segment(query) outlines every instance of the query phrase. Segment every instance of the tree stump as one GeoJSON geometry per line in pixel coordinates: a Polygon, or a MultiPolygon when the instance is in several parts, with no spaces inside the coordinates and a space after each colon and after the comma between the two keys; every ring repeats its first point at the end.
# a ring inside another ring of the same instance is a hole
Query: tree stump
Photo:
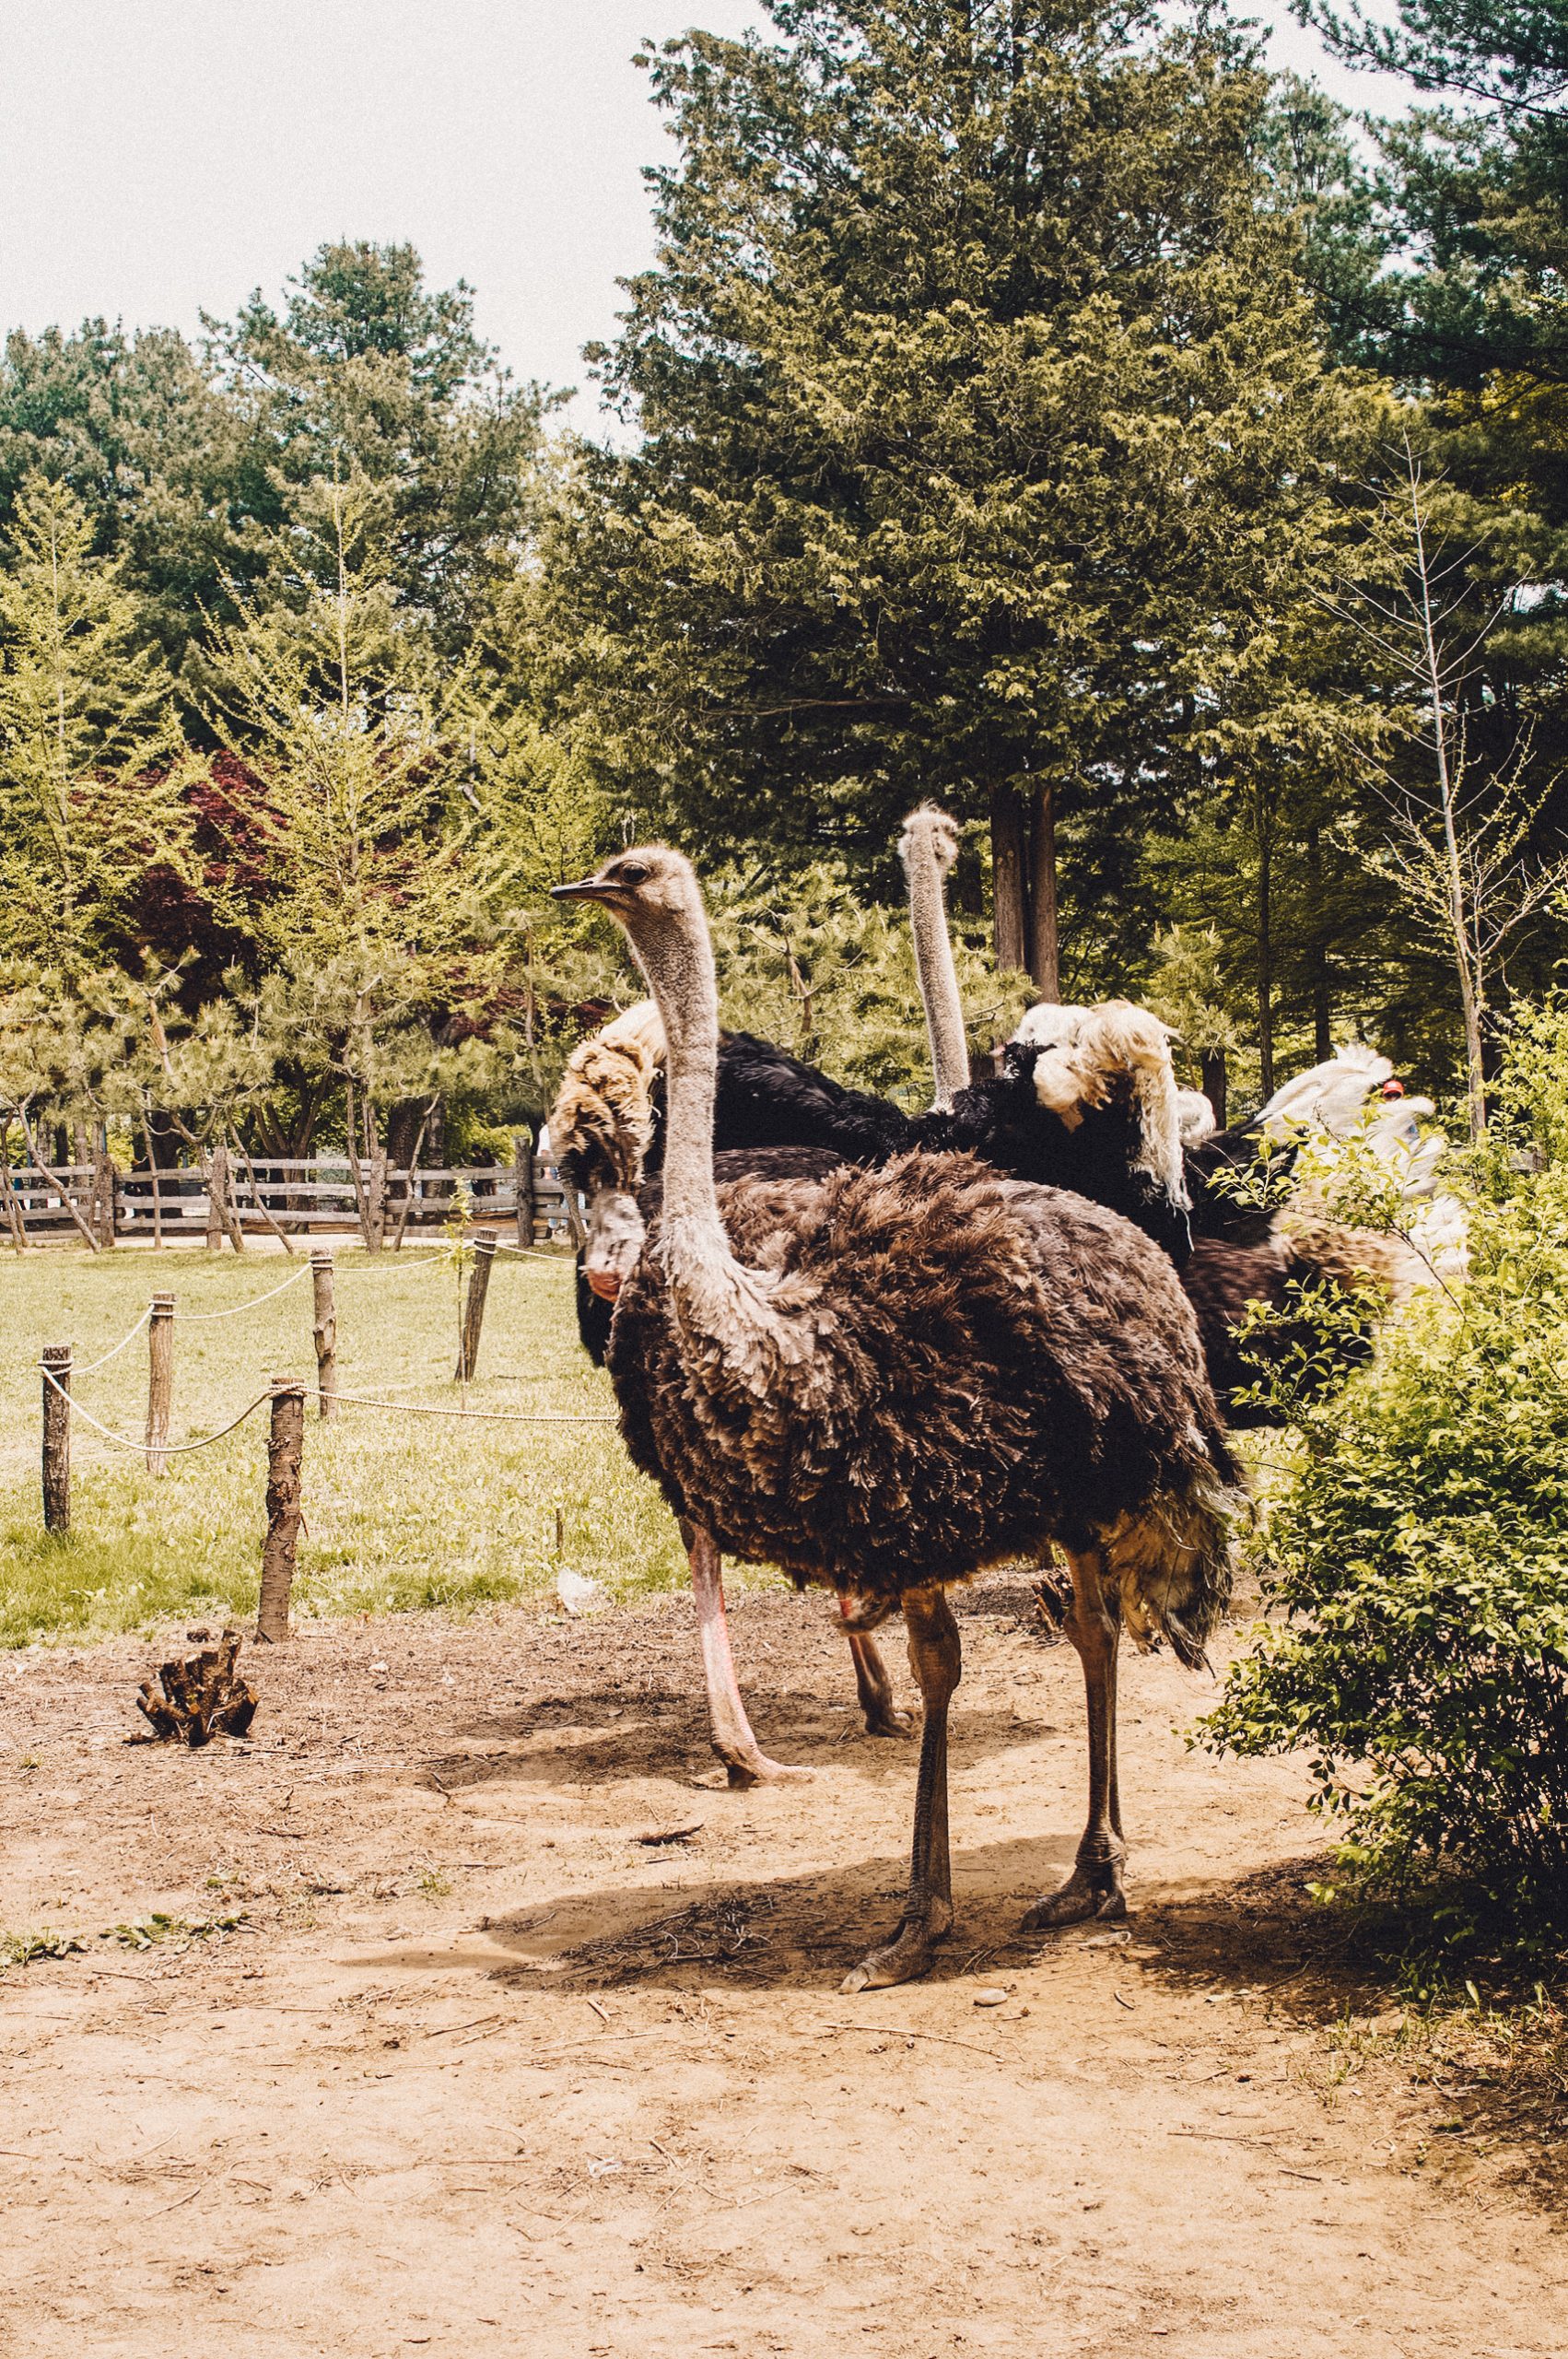
{"type": "Polygon", "coordinates": [[[227,1629],[218,1647],[160,1665],[157,1679],[145,1680],[138,1692],[136,1702],[159,1741],[182,1741],[193,1749],[205,1744],[216,1732],[240,1738],[248,1732],[257,1708],[257,1696],[237,1672],[236,1664],[241,1639],[239,1631],[227,1629]]]}

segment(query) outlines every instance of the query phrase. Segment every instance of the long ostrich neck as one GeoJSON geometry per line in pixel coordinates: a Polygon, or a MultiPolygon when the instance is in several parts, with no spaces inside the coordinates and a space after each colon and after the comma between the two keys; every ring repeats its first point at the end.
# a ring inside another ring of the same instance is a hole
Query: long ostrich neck
{"type": "Polygon", "coordinates": [[[925,1015],[933,1072],[933,1110],[950,1110],[955,1094],[968,1084],[969,1076],[965,1029],[945,910],[943,875],[929,829],[915,833],[907,860],[910,911],[919,986],[925,1015]]]}
{"type": "Polygon", "coordinates": [[[636,945],[663,1019],[668,1051],[666,1131],[661,1238],[663,1267],[681,1318],[690,1328],[718,1343],[727,1360],[753,1363],[760,1342],[777,1348],[783,1339],[783,1323],[768,1303],[762,1280],[735,1259],[720,1218],[713,1176],[713,1140],[719,1041],[718,998],[711,945],[701,909],[646,927],[636,945]]]}

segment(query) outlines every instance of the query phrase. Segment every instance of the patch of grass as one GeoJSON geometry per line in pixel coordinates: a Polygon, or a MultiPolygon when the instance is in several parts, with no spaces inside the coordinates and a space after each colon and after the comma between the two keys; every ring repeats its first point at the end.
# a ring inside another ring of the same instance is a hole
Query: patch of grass
{"type": "Polygon", "coordinates": [[[92,1935],[48,1930],[0,1936],[0,1974],[15,1966],[86,1952],[93,1941],[132,1950],[146,1950],[171,1940],[194,1941],[240,1927],[243,1920],[241,1914],[216,1915],[192,1920],[153,1911],[147,1917],[118,1924],[92,1935]]]}
{"type": "MultiPolygon", "coordinates": [[[[171,1459],[163,1478],[74,1420],[71,1532],[43,1533],[38,1483],[40,1347],[69,1339],[88,1363],[127,1331],[155,1288],[176,1293],[174,1440],[215,1430],[280,1372],[315,1380],[308,1276],[257,1310],[206,1325],[190,1315],[231,1308],[265,1293],[294,1267],[275,1252],[231,1255],[49,1248],[0,1266],[0,1647],[103,1636],[176,1618],[243,1620],[254,1611],[264,1514],[266,1411],[208,1449],[171,1459]]],[[[678,1535],[657,1491],[632,1470],[614,1425],[473,1426],[346,1406],[329,1424],[308,1402],[298,1616],[467,1607],[548,1597],[561,1566],[599,1580],[616,1601],[680,1585],[686,1574],[678,1535]]],[[[339,1252],[336,1286],[340,1387],[406,1402],[457,1407],[453,1291],[450,1273],[412,1246],[403,1256],[339,1252]]],[[[498,1257],[491,1279],[478,1379],[467,1387],[470,1408],[603,1414],[614,1407],[608,1381],[577,1344],[570,1262],[498,1257]]],[[[146,1351],[140,1336],[117,1358],[74,1388],[81,1405],[124,1435],[139,1436],[146,1420],[146,1351]]]]}

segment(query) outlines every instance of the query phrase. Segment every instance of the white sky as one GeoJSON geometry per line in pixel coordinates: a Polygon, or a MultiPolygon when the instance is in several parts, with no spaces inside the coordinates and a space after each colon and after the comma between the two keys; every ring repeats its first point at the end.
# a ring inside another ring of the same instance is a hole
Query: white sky
{"type": "MultiPolygon", "coordinates": [[[[641,169],[666,146],[632,55],[643,34],[664,40],[694,21],[730,35],[763,19],[752,0],[0,0],[0,329],[77,323],[88,315],[196,331],[201,309],[226,317],[257,284],[272,295],[322,241],[342,235],[415,243],[436,286],[464,276],[476,288],[478,324],[517,373],[561,385],[581,381],[580,346],[614,331],[617,279],[648,261],[652,248],[641,169]]],[[[1274,0],[1255,0],[1254,13],[1274,26],[1274,62],[1319,76],[1346,103],[1394,111],[1408,100],[1404,86],[1345,76],[1274,0]]],[[[593,422],[586,396],[573,410],[579,425],[593,422]]]]}

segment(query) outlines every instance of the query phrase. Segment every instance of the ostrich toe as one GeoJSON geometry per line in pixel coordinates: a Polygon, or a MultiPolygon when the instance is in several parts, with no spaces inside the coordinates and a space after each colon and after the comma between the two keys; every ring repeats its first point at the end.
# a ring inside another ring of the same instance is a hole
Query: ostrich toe
{"type": "Polygon", "coordinates": [[[867,1707],[864,1713],[864,1725],[867,1733],[873,1737],[907,1740],[912,1735],[915,1725],[914,1715],[888,1702],[867,1707]]]}
{"type": "Polygon", "coordinates": [[[845,1978],[840,1986],[841,1993],[850,1996],[868,1989],[890,1987],[922,1977],[933,1966],[935,1947],[946,1935],[952,1924],[952,1907],[934,1900],[927,1910],[905,1914],[889,1942],[866,1955],[845,1978]]]}
{"type": "Polygon", "coordinates": [[[738,1790],[749,1790],[759,1785],[792,1781],[810,1781],[814,1774],[811,1768],[779,1763],[757,1749],[731,1753],[716,1747],[725,1769],[729,1789],[738,1790]]]}
{"type": "Polygon", "coordinates": [[[1069,1879],[1056,1893],[1043,1896],[1031,1907],[1022,1919],[1020,1931],[1031,1932],[1045,1931],[1090,1920],[1119,1921],[1128,1914],[1120,1857],[1091,1862],[1079,1862],[1069,1879]]]}

